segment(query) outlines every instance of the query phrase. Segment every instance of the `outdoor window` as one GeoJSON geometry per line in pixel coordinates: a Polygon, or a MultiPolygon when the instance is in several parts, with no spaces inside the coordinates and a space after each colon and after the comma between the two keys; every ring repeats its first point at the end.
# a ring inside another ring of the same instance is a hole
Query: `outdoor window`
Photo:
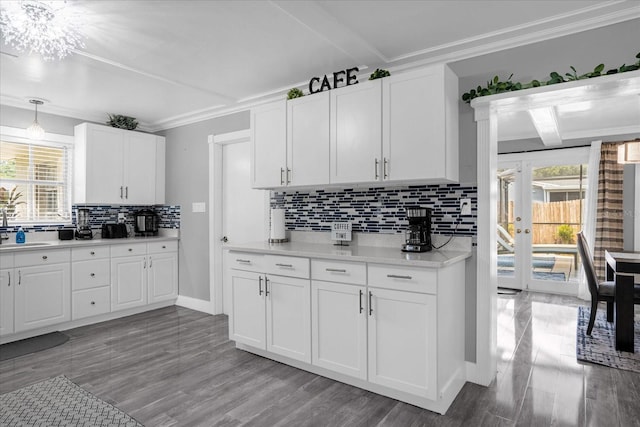
{"type": "Polygon", "coordinates": [[[9,225],[21,225],[25,223],[51,223],[62,224],[71,222],[70,183],[70,166],[71,146],[63,143],[45,141],[33,142],[26,139],[2,135],[0,142],[0,209],[6,209],[9,225]]]}

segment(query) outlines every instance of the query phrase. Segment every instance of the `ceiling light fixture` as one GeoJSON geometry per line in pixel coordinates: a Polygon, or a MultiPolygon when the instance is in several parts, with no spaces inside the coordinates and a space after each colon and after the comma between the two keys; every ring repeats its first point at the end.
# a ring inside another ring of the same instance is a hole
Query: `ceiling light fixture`
{"type": "Polygon", "coordinates": [[[68,2],[59,0],[45,1],[21,0],[22,1],[4,1],[0,10],[0,30],[5,44],[13,47],[21,52],[39,53],[44,60],[50,61],[56,59],[62,59],[71,53],[71,51],[79,47],[84,47],[81,29],[81,15],[75,12],[68,2]]]}
{"type": "Polygon", "coordinates": [[[34,140],[40,140],[44,137],[45,131],[42,127],[38,122],[38,105],[42,105],[44,102],[38,99],[30,99],[29,102],[35,105],[35,118],[33,122],[26,130],[28,138],[34,140]]]}
{"type": "Polygon", "coordinates": [[[635,140],[633,141],[628,141],[619,145],[618,148],[618,164],[640,164],[640,140],[635,140]]]}

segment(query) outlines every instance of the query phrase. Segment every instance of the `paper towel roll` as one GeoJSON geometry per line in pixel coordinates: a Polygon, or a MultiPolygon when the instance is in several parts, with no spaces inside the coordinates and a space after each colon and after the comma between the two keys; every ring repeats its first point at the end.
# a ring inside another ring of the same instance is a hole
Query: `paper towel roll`
{"type": "Polygon", "coordinates": [[[285,209],[271,209],[271,220],[270,239],[275,240],[282,240],[286,238],[285,225],[285,209]]]}

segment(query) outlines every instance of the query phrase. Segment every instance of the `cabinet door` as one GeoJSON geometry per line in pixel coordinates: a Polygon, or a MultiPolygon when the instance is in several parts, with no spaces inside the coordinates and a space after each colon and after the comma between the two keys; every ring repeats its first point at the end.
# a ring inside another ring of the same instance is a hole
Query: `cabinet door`
{"type": "Polygon", "coordinates": [[[70,265],[66,263],[40,266],[16,268],[18,279],[15,289],[15,309],[14,313],[15,325],[15,332],[19,332],[45,326],[63,322],[70,320],[70,265]]]}
{"type": "Polygon", "coordinates": [[[158,254],[149,255],[148,259],[149,263],[148,274],[149,274],[148,281],[149,290],[148,301],[151,303],[173,299],[177,298],[178,290],[178,266],[177,253],[173,252],[174,253],[158,254]]]}
{"type": "Polygon", "coordinates": [[[124,202],[131,204],[154,204],[156,195],[156,136],[137,132],[126,132],[124,135],[124,155],[123,159],[124,165],[124,202]]]}
{"type": "Polygon", "coordinates": [[[383,144],[384,180],[409,180],[441,178],[445,176],[446,156],[445,114],[444,101],[444,84],[442,68],[438,66],[416,71],[399,74],[383,79],[383,144]]]}
{"type": "Polygon", "coordinates": [[[330,109],[331,118],[330,139],[330,147],[331,183],[351,183],[376,181],[380,179],[381,148],[382,142],[381,84],[379,79],[330,91],[331,104],[330,109]]]}
{"type": "Polygon", "coordinates": [[[370,382],[434,400],[437,398],[436,297],[432,295],[374,288],[369,288],[370,313],[368,327],[368,353],[369,357],[368,376],[370,382]]]}
{"type": "Polygon", "coordinates": [[[272,188],[286,185],[286,101],[279,101],[251,109],[251,159],[252,163],[251,174],[251,185],[255,188],[272,188]]]}
{"type": "Polygon", "coordinates": [[[265,276],[266,284],[266,290],[267,342],[266,349],[271,352],[306,362],[311,364],[310,309],[310,280],[276,276],[265,276]]]}
{"type": "Polygon", "coordinates": [[[330,106],[329,91],[316,94],[287,101],[287,163],[289,170],[288,185],[323,185],[329,183],[330,168],[329,163],[329,126],[330,106]]]}
{"type": "Polygon", "coordinates": [[[145,256],[138,255],[138,256],[111,258],[111,310],[113,311],[142,306],[147,303],[147,261],[145,256]]]}
{"type": "Polygon", "coordinates": [[[228,274],[230,286],[232,304],[229,319],[229,336],[231,340],[258,348],[262,349],[266,349],[265,335],[265,296],[264,280],[263,276],[257,273],[233,270],[229,270],[228,274]]]}
{"type": "Polygon", "coordinates": [[[16,285],[12,269],[0,269],[0,336],[10,334],[14,332],[14,290],[16,285]]]}
{"type": "Polygon", "coordinates": [[[80,183],[84,182],[86,186],[84,200],[75,200],[76,203],[123,203],[124,188],[123,179],[123,155],[124,149],[123,130],[102,126],[87,125],[86,132],[86,152],[84,157],[85,163],[84,167],[86,176],[82,178],[77,176],[76,182],[80,183]]]}
{"type": "Polygon", "coordinates": [[[366,323],[367,319],[365,287],[352,285],[319,281],[312,281],[312,364],[364,380],[367,379],[367,348],[366,323]]]}

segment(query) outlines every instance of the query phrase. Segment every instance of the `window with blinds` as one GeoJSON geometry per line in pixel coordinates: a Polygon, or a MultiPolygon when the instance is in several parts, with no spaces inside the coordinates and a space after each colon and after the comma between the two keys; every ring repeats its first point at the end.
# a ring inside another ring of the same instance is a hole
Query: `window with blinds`
{"type": "Polygon", "coordinates": [[[70,180],[71,147],[63,144],[43,141],[33,142],[10,141],[3,137],[0,141],[0,209],[6,209],[9,225],[20,225],[24,223],[66,223],[71,222],[70,180]]]}

